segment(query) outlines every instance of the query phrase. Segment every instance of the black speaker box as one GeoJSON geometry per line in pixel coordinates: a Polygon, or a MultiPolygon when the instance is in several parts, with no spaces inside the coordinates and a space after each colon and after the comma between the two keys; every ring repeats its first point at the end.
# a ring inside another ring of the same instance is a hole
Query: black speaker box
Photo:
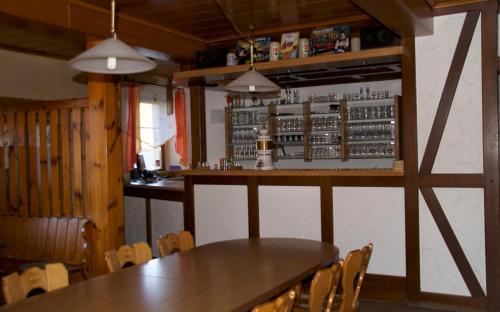
{"type": "Polygon", "coordinates": [[[219,48],[209,49],[210,50],[198,51],[196,53],[196,57],[197,63],[196,61],[197,68],[205,68],[222,66],[226,66],[226,60],[228,49],[219,48]]]}
{"type": "Polygon", "coordinates": [[[367,49],[387,46],[398,45],[400,44],[400,38],[390,30],[384,27],[374,27],[372,28],[361,28],[360,33],[361,49],[367,49]]]}

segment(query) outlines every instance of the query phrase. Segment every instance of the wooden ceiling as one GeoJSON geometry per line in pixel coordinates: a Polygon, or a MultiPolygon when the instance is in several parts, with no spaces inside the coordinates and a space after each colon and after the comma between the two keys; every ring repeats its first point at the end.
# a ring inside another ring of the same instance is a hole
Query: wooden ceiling
{"type": "MultiPolygon", "coordinates": [[[[120,13],[156,24],[166,28],[172,29],[198,37],[209,43],[238,38],[250,33],[250,26],[253,25],[255,33],[269,33],[276,29],[301,29],[305,25],[330,24],[338,20],[344,22],[355,21],[368,18],[361,10],[357,8],[347,0],[303,0],[299,1],[281,0],[261,0],[245,1],[223,0],[184,0],[180,1],[154,0],[117,0],[117,4],[120,13]]],[[[85,2],[105,8],[109,7],[109,0],[84,0],[85,2]]]]}
{"type": "MultiPolygon", "coordinates": [[[[273,34],[277,37],[282,32],[298,30],[306,30],[338,24],[348,24],[360,26],[377,23],[361,9],[363,3],[375,3],[381,8],[389,7],[396,10],[387,3],[416,3],[429,9],[456,5],[476,3],[485,0],[394,0],[388,1],[358,0],[169,0],[117,0],[118,12],[117,24],[119,38],[134,46],[162,52],[171,60],[184,63],[193,63],[195,52],[213,46],[233,46],[237,38],[245,38],[250,35],[252,25],[254,35],[273,34]]],[[[105,37],[109,34],[109,14],[110,0],[17,0],[15,1],[0,1],[0,47],[68,59],[84,50],[85,35],[105,37]]],[[[376,19],[384,15],[377,16],[368,10],[376,19]]]]}

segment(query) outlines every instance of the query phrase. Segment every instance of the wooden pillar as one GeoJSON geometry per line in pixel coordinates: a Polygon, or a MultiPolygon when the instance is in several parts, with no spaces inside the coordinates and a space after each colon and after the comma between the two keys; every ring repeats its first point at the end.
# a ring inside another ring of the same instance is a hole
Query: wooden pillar
{"type": "Polygon", "coordinates": [[[88,74],[88,95],[89,105],[87,113],[86,136],[87,187],[89,203],[86,217],[92,220],[94,224],[94,231],[91,242],[94,252],[91,259],[87,259],[91,276],[108,272],[104,261],[104,252],[117,247],[124,243],[124,214],[122,172],[123,163],[119,97],[119,85],[115,83],[113,76],[97,74],[88,74]]]}
{"type": "Polygon", "coordinates": [[[191,127],[191,136],[192,148],[191,163],[194,167],[199,162],[204,162],[207,160],[206,139],[205,105],[205,86],[201,83],[190,85],[190,105],[191,127]]]}
{"type": "Polygon", "coordinates": [[[415,49],[415,41],[414,37],[404,37],[402,40],[403,51],[402,62],[402,97],[404,110],[402,111],[404,144],[403,149],[404,156],[405,206],[405,231],[406,253],[406,274],[408,301],[413,304],[418,304],[420,301],[420,261],[419,216],[418,179],[418,155],[417,126],[416,80],[415,49]]]}
{"type": "Polygon", "coordinates": [[[485,237],[487,307],[487,311],[500,311],[500,306],[500,217],[499,166],[499,113],[498,104],[499,98],[497,68],[498,64],[497,34],[498,30],[498,1],[489,1],[483,6],[481,17],[481,23],[482,83],[482,107],[483,129],[483,165],[485,237]]]}

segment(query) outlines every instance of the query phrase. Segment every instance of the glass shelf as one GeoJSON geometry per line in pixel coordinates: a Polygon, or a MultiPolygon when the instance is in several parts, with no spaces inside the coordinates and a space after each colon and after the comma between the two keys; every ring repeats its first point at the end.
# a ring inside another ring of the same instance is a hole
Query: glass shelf
{"type": "Polygon", "coordinates": [[[394,139],[384,139],[380,140],[348,140],[348,144],[350,145],[367,144],[391,144],[391,145],[395,144],[394,141],[394,139]]]}
{"type": "Polygon", "coordinates": [[[253,128],[257,128],[261,127],[262,129],[263,125],[259,124],[254,124],[252,125],[232,125],[233,129],[240,129],[253,128]]]}
{"type": "Polygon", "coordinates": [[[395,124],[395,119],[393,118],[384,118],[382,119],[369,119],[351,120],[347,120],[348,125],[349,124],[366,123],[385,122],[390,122],[391,124],[395,124]]]}

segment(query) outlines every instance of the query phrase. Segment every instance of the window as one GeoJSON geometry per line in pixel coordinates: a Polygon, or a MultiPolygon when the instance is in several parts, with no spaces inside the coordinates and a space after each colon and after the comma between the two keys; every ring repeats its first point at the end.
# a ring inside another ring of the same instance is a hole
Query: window
{"type": "Polygon", "coordinates": [[[173,114],[167,115],[166,91],[165,87],[161,87],[149,85],[143,85],[141,88],[141,99],[139,109],[140,121],[140,134],[141,146],[140,153],[144,158],[146,168],[150,170],[159,169],[164,166],[162,156],[162,146],[176,134],[175,117],[173,114]]]}

